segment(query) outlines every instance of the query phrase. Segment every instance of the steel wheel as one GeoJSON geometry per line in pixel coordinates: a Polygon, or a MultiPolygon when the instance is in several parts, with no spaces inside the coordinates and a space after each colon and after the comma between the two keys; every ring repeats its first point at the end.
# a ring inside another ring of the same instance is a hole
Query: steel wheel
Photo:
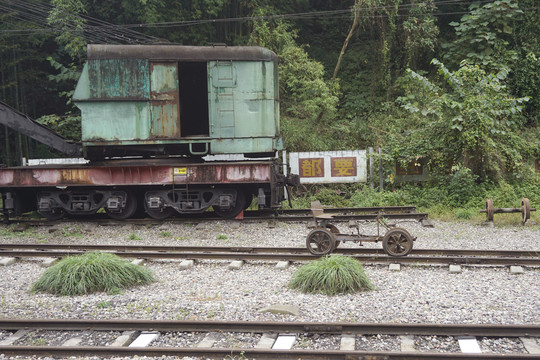
{"type": "Polygon", "coordinates": [[[217,205],[213,205],[214,212],[220,217],[227,219],[231,219],[237,216],[240,212],[244,210],[245,206],[246,199],[244,193],[241,191],[236,191],[236,201],[234,206],[226,210],[221,208],[217,205]]]}
{"type": "Polygon", "coordinates": [[[38,213],[45,218],[52,221],[58,220],[64,217],[65,216],[65,212],[60,208],[53,208],[53,209],[45,211],[46,210],[38,210],[38,213]]]}
{"type": "Polygon", "coordinates": [[[118,220],[122,220],[130,218],[134,215],[137,209],[137,199],[132,192],[128,191],[126,193],[126,204],[124,208],[119,211],[112,211],[105,209],[106,213],[110,218],[118,220]]]}
{"type": "Polygon", "coordinates": [[[530,211],[531,213],[530,207],[530,203],[528,198],[522,198],[521,204],[522,222],[523,226],[530,218],[530,211]]]}
{"type": "Polygon", "coordinates": [[[309,233],[306,239],[306,244],[307,248],[311,254],[316,255],[325,255],[330,253],[335,247],[335,238],[333,233],[326,229],[322,228],[316,228],[309,233]]]}
{"type": "MultiPolygon", "coordinates": [[[[338,228],[334,225],[330,224],[327,224],[326,227],[331,233],[335,234],[339,234],[340,232],[338,228]]],[[[341,241],[337,240],[335,240],[334,251],[340,245],[341,241]]]]}
{"type": "Polygon", "coordinates": [[[413,239],[411,235],[404,229],[400,228],[391,228],[385,235],[383,239],[383,248],[386,253],[391,256],[404,256],[410,253],[413,247],[413,239]]]}
{"type": "Polygon", "coordinates": [[[494,218],[494,211],[493,200],[491,199],[487,199],[486,202],[486,207],[487,221],[493,222],[494,218]]]}

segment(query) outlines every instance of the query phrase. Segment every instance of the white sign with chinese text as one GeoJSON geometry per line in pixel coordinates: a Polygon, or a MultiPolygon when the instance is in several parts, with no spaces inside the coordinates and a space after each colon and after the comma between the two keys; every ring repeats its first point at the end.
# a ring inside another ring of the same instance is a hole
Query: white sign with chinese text
{"type": "Polygon", "coordinates": [[[292,173],[300,175],[301,182],[306,184],[317,183],[336,183],[363,182],[367,182],[367,158],[365,150],[351,150],[347,151],[309,152],[289,153],[289,162],[292,173]]]}

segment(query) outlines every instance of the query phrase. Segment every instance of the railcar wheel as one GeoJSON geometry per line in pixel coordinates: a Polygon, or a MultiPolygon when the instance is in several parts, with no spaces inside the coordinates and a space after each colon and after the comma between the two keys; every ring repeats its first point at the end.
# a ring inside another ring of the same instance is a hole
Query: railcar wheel
{"type": "Polygon", "coordinates": [[[523,226],[530,218],[530,211],[531,213],[530,207],[530,203],[528,198],[522,198],[521,204],[522,222],[523,226]]]}
{"type": "Polygon", "coordinates": [[[399,228],[391,228],[385,235],[383,239],[383,248],[386,253],[391,256],[404,256],[410,253],[413,247],[413,239],[411,235],[405,229],[399,228]]]}
{"type": "Polygon", "coordinates": [[[235,205],[226,210],[221,208],[217,205],[213,205],[214,212],[220,217],[227,219],[231,219],[237,216],[240,212],[244,210],[246,201],[244,192],[240,191],[237,191],[237,195],[235,205]]]}
{"type": "Polygon", "coordinates": [[[330,253],[335,247],[335,239],[334,234],[330,231],[326,229],[322,228],[316,228],[309,233],[306,239],[306,244],[307,248],[311,254],[316,255],[326,255],[330,253]]]}
{"type": "MultiPolygon", "coordinates": [[[[326,228],[330,230],[331,233],[335,234],[339,234],[340,232],[338,228],[336,226],[331,224],[327,224],[326,227],[326,228]]],[[[337,240],[335,240],[335,245],[333,250],[334,250],[340,245],[341,241],[337,240]]]]}
{"type": "Polygon", "coordinates": [[[38,210],[38,213],[42,216],[48,220],[49,220],[53,221],[62,219],[65,215],[65,213],[63,209],[59,208],[54,208],[50,210],[38,210]]]}
{"type": "Polygon", "coordinates": [[[158,220],[164,220],[170,217],[175,213],[175,209],[174,209],[170,207],[166,207],[161,211],[157,209],[150,209],[146,208],[146,213],[152,218],[158,220]]]}
{"type": "Polygon", "coordinates": [[[105,210],[108,216],[113,219],[118,220],[122,220],[130,218],[134,215],[137,209],[137,199],[133,193],[128,191],[126,194],[126,204],[124,208],[119,211],[111,211],[106,208],[105,210]]]}
{"type": "Polygon", "coordinates": [[[486,207],[487,221],[493,222],[494,216],[494,211],[493,200],[491,199],[487,199],[486,202],[486,207]]]}

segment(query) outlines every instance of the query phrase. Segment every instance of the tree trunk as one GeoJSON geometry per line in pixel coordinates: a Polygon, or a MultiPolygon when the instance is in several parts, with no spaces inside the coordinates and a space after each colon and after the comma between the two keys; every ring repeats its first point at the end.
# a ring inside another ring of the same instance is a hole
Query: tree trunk
{"type": "Polygon", "coordinates": [[[355,1],[355,5],[353,6],[354,16],[353,23],[345,40],[343,45],[339,56],[337,62],[332,78],[332,81],[336,79],[339,70],[343,55],[344,55],[349,43],[349,42],[358,26],[359,8],[358,3],[359,5],[359,1],[355,1]]]}

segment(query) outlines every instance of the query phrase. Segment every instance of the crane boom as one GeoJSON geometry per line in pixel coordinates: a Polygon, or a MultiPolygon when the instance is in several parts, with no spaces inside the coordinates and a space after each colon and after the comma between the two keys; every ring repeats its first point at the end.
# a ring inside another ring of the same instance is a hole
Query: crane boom
{"type": "Polygon", "coordinates": [[[0,123],[31,138],[66,154],[70,156],[80,156],[82,149],[81,145],[70,142],[66,139],[47,127],[37,122],[29,117],[6,104],[0,101],[0,123]]]}

